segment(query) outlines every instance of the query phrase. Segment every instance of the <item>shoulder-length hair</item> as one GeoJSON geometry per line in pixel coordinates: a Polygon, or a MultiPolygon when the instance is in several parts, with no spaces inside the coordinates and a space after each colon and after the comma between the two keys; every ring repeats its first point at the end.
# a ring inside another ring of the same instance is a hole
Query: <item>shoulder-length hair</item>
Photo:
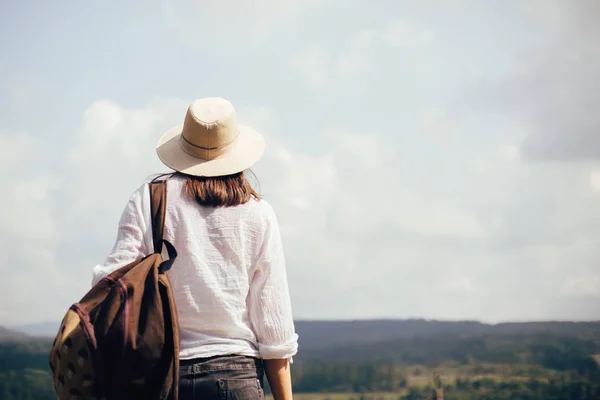
{"type": "Polygon", "coordinates": [[[228,207],[235,206],[247,203],[253,198],[260,201],[261,196],[257,193],[248,180],[244,171],[238,173],[230,175],[213,177],[203,177],[188,175],[179,172],[175,172],[172,176],[178,176],[184,178],[184,190],[187,195],[194,199],[200,206],[215,207],[228,207]]]}

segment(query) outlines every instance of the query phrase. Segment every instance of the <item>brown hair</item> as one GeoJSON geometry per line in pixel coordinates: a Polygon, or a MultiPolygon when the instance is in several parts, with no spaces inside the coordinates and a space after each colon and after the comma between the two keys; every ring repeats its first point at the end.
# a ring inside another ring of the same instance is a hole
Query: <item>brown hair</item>
{"type": "Polygon", "coordinates": [[[244,204],[253,198],[257,200],[261,199],[260,195],[256,192],[246,177],[244,171],[230,175],[214,177],[203,177],[187,175],[177,172],[172,175],[185,178],[184,191],[198,202],[201,206],[214,207],[229,207],[244,204]]]}

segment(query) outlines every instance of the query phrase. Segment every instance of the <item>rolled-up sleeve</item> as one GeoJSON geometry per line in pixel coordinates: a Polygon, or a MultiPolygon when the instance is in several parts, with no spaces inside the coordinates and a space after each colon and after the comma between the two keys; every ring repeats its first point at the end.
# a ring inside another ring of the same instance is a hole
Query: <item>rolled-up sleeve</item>
{"type": "Polygon", "coordinates": [[[146,222],[142,214],[143,208],[143,201],[145,193],[145,186],[143,186],[133,193],[123,211],[118,225],[117,236],[112,249],[104,264],[96,265],[93,269],[92,286],[99,282],[102,278],[119,268],[143,257],[147,252],[147,247],[145,241],[146,222]]]}
{"type": "Polygon", "coordinates": [[[258,349],[261,359],[290,359],[298,352],[298,336],[295,331],[284,255],[279,228],[275,215],[269,207],[264,238],[254,274],[251,281],[248,302],[249,314],[258,343],[258,349]]]}

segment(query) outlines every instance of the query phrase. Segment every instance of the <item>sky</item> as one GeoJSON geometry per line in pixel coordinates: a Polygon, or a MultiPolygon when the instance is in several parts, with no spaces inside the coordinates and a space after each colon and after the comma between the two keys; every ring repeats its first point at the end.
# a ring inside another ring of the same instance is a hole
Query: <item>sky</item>
{"type": "Polygon", "coordinates": [[[241,121],[263,133],[267,144],[265,156],[255,168],[263,197],[274,207],[283,237],[295,319],[357,319],[380,318],[474,319],[486,322],[537,320],[599,320],[600,316],[600,76],[600,2],[593,0],[372,0],[147,0],[98,2],[5,0],[0,1],[0,182],[0,327],[61,319],[66,309],[90,288],[93,265],[103,262],[115,241],[118,219],[130,195],[153,173],[169,171],[156,159],[155,142],[165,130],[181,122],[191,100],[214,95],[232,101],[241,121]]]}

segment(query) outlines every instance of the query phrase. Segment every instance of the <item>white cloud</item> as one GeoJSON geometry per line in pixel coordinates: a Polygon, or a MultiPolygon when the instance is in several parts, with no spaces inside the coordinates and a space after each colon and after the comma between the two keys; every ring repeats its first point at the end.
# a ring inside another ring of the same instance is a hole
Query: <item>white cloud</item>
{"type": "Polygon", "coordinates": [[[60,274],[55,274],[57,265],[54,256],[58,240],[62,237],[54,210],[54,203],[52,197],[56,190],[59,181],[56,175],[39,167],[48,161],[45,151],[46,144],[40,139],[25,133],[0,132],[0,178],[3,188],[3,194],[0,199],[0,271],[5,278],[0,281],[0,309],[4,310],[4,318],[14,320],[24,317],[29,318],[43,318],[45,310],[31,305],[32,301],[37,304],[36,299],[52,296],[53,289],[44,284],[60,278],[60,274]]]}
{"type": "Polygon", "coordinates": [[[511,145],[504,145],[499,148],[498,152],[500,157],[505,160],[510,161],[516,161],[520,159],[520,151],[518,147],[519,146],[511,145]]]}
{"type": "Polygon", "coordinates": [[[99,100],[90,105],[83,117],[81,124],[72,139],[70,147],[66,150],[67,156],[61,172],[66,176],[64,190],[73,200],[68,211],[69,219],[78,222],[82,220],[92,222],[89,210],[93,209],[102,216],[116,215],[124,205],[123,201],[129,196],[134,189],[134,185],[150,174],[168,170],[155,158],[155,145],[160,133],[181,122],[188,102],[177,100],[165,100],[157,99],[154,104],[138,109],[125,109],[112,101],[99,100]],[[105,197],[99,194],[105,190],[110,190],[113,197],[122,199],[122,202],[107,202],[105,197]]]}
{"type": "Polygon", "coordinates": [[[346,79],[350,79],[360,74],[369,70],[372,66],[368,51],[373,44],[374,38],[373,32],[366,30],[359,33],[350,43],[345,53],[341,54],[337,60],[337,74],[342,80],[346,79]]]}
{"type": "MultiPolygon", "coordinates": [[[[576,294],[562,289],[571,267],[583,272],[595,262],[598,253],[591,244],[600,233],[586,218],[599,213],[591,198],[586,198],[586,182],[576,181],[583,169],[538,168],[515,162],[519,156],[514,146],[489,147],[488,153],[455,154],[457,164],[449,164],[447,173],[455,184],[472,178],[459,162],[461,158],[482,159],[488,167],[486,173],[471,186],[456,186],[456,201],[444,196],[432,197],[430,190],[402,177],[420,174],[421,168],[437,168],[428,161],[411,158],[409,165],[404,162],[410,149],[399,149],[382,134],[364,134],[338,129],[325,136],[321,153],[310,155],[281,148],[274,159],[281,173],[277,181],[269,182],[279,188],[274,202],[283,227],[291,271],[291,284],[299,304],[296,308],[301,317],[353,317],[407,315],[452,318],[482,318],[488,321],[535,318],[553,318],[556,295],[564,292],[563,305],[575,300],[576,294]],[[308,282],[317,277],[320,283],[313,283],[312,301],[305,292],[308,282]],[[317,301],[327,305],[317,309],[310,307],[317,301]],[[424,290],[430,294],[421,299],[424,290]],[[466,175],[453,175],[456,170],[466,175]]],[[[583,317],[593,312],[591,306],[577,313],[583,317]]],[[[451,154],[460,142],[452,141],[451,154]]],[[[559,318],[570,318],[564,311],[559,318]]]]}
{"type": "Polygon", "coordinates": [[[443,236],[471,238],[480,238],[486,235],[485,230],[477,218],[465,211],[441,205],[434,205],[424,204],[422,200],[411,204],[412,207],[406,207],[406,211],[399,213],[395,222],[405,227],[415,234],[427,236],[443,236]]]}
{"type": "Polygon", "coordinates": [[[395,21],[383,31],[382,36],[383,41],[392,47],[409,48],[420,48],[430,44],[435,40],[435,35],[433,31],[429,29],[423,29],[413,24],[406,21],[395,21]]]}
{"type": "MultiPolygon", "coordinates": [[[[435,37],[433,31],[421,28],[402,20],[398,20],[381,29],[363,29],[354,34],[351,38],[341,45],[337,43],[329,45],[325,42],[320,42],[297,52],[290,57],[288,63],[291,69],[303,76],[306,81],[319,91],[326,92],[335,88],[339,85],[366,74],[375,68],[372,58],[382,46],[397,48],[403,51],[410,51],[421,50],[433,42],[435,37]]],[[[423,66],[417,59],[413,59],[413,67],[418,69],[423,66]]]]}
{"type": "Polygon", "coordinates": [[[479,294],[480,291],[476,284],[473,281],[471,277],[464,276],[460,277],[455,277],[445,282],[441,285],[441,290],[450,294],[467,295],[479,294]]]}
{"type": "Polygon", "coordinates": [[[328,52],[321,46],[313,46],[295,54],[289,59],[289,64],[293,71],[298,73],[311,85],[315,88],[321,91],[327,91],[331,88],[333,77],[330,71],[330,62],[328,52]]]}
{"type": "Polygon", "coordinates": [[[576,276],[569,276],[561,289],[562,294],[580,297],[580,296],[587,297],[600,297],[600,273],[590,273],[588,274],[583,274],[576,276]]]}
{"type": "Polygon", "coordinates": [[[324,93],[332,91],[339,85],[364,74],[372,68],[370,57],[370,47],[376,42],[373,32],[366,30],[360,32],[342,46],[337,45],[329,47],[324,43],[318,43],[300,50],[289,57],[288,64],[290,68],[301,76],[315,89],[324,93]]]}
{"type": "MultiPolygon", "coordinates": [[[[559,172],[517,164],[510,168],[498,151],[510,159],[514,154],[512,147],[470,155],[484,159],[489,168],[476,187],[456,186],[456,201],[430,195],[428,186],[408,177],[421,174],[420,169],[434,167],[429,160],[407,156],[414,150],[397,146],[382,133],[360,133],[339,128],[325,131],[313,152],[290,147],[284,137],[275,133],[280,125],[271,109],[263,107],[240,107],[241,120],[267,133],[270,149],[256,171],[266,198],[275,206],[284,237],[295,309],[299,317],[360,317],[413,315],[450,318],[474,317],[495,320],[531,315],[543,318],[554,315],[548,305],[559,292],[567,302],[581,295],[595,296],[596,286],[589,270],[597,256],[593,238],[600,238],[600,232],[586,221],[596,203],[584,197],[589,183],[572,181],[574,176],[581,176],[582,168],[559,172]],[[553,246],[557,234],[572,241],[572,245],[553,246]],[[544,275],[544,281],[532,280],[530,291],[522,282],[544,275]],[[506,284],[511,288],[510,300],[506,300],[506,284]],[[566,189],[569,196],[555,197],[566,189]],[[535,191],[531,182],[544,189],[535,191]],[[327,305],[314,309],[315,302],[327,305]],[[524,174],[522,169],[532,169],[532,173],[524,174]],[[577,270],[567,272],[577,262],[577,270]],[[571,186],[553,187],[568,182],[571,186]]],[[[29,180],[13,179],[14,204],[2,207],[6,210],[32,209],[30,228],[22,231],[22,243],[38,234],[39,250],[19,257],[23,268],[7,282],[8,300],[28,310],[38,301],[22,294],[22,287],[39,291],[34,275],[63,277],[50,289],[62,295],[52,296],[39,314],[8,315],[5,320],[37,319],[62,312],[62,308],[87,289],[91,265],[102,260],[112,243],[117,219],[127,198],[144,177],[163,168],[154,155],[154,142],[160,133],[181,120],[188,101],[158,99],[141,108],[126,108],[110,100],[95,101],[87,110],[65,153],[70,155],[58,171],[35,171],[29,180]],[[110,196],[98,196],[99,185],[112,191],[110,196]],[[72,249],[65,257],[62,249],[72,249]]],[[[35,139],[29,135],[0,135],[6,154],[1,160],[4,172],[37,156],[35,139]]],[[[19,222],[2,215],[8,230],[19,222]]],[[[13,260],[17,253],[10,248],[0,253],[13,260]]],[[[447,167],[462,170],[462,164],[449,163],[447,167]]],[[[0,309],[16,309],[11,306],[0,303],[0,309]]],[[[448,142],[459,147],[461,142],[448,142]]]]}
{"type": "Polygon", "coordinates": [[[39,139],[23,133],[14,134],[10,133],[1,133],[0,138],[0,179],[3,183],[5,195],[0,200],[0,218],[2,229],[2,234],[5,238],[27,240],[47,240],[51,241],[60,234],[52,214],[52,205],[49,200],[50,195],[56,188],[58,184],[58,178],[47,171],[37,169],[44,160],[44,144],[39,139]]]}
{"type": "MultiPolygon", "coordinates": [[[[133,7],[131,17],[143,12],[135,29],[114,29],[122,45],[87,54],[84,65],[64,79],[54,79],[73,62],[68,49],[78,47],[81,35],[65,35],[65,45],[48,56],[48,69],[26,65],[18,47],[5,49],[11,65],[3,66],[4,90],[14,81],[38,88],[38,82],[51,82],[54,101],[37,108],[35,118],[19,115],[23,107],[11,103],[20,90],[2,92],[4,132],[0,133],[0,173],[6,193],[0,200],[0,267],[6,278],[0,285],[0,310],[5,310],[0,322],[59,318],[66,307],[89,287],[90,267],[103,259],[113,242],[118,217],[128,196],[148,174],[166,169],[156,160],[154,144],[161,132],[182,120],[188,101],[161,98],[146,100],[148,93],[183,93],[221,90],[237,104],[241,121],[258,129],[267,137],[267,154],[255,169],[263,196],[275,206],[284,236],[296,315],[303,318],[407,317],[470,318],[493,320],[544,318],[598,318],[596,273],[600,239],[599,176],[597,163],[581,160],[597,154],[595,76],[599,70],[593,39],[598,36],[597,7],[591,2],[538,2],[528,9],[535,17],[523,19],[522,9],[472,3],[468,13],[459,10],[466,2],[425,0],[336,8],[329,1],[271,0],[225,2],[180,0],[164,0],[170,25],[189,46],[183,46],[156,25],[165,18],[161,9],[133,7]],[[165,76],[165,66],[177,64],[178,73],[149,85],[148,77],[165,76]],[[568,159],[576,162],[530,163],[536,159],[568,159]],[[149,45],[119,54],[142,38],[149,45]],[[41,75],[22,80],[13,68],[41,75]],[[89,104],[79,123],[75,122],[81,104],[89,104]],[[131,67],[115,71],[107,59],[131,67]],[[296,75],[285,72],[286,62],[296,75]]],[[[106,42],[106,33],[84,23],[88,41],[106,42]]],[[[36,46],[51,48],[49,39],[40,33],[36,46]]]]}
{"type": "Polygon", "coordinates": [[[383,168],[386,162],[395,157],[395,152],[393,148],[382,141],[381,136],[375,133],[357,133],[341,129],[335,129],[330,132],[329,137],[330,145],[335,151],[334,156],[338,164],[345,169],[352,169],[374,171],[378,169],[383,168]]]}
{"type": "Polygon", "coordinates": [[[286,149],[282,148],[276,153],[276,155],[277,159],[285,163],[288,163],[292,161],[292,157],[291,155],[286,149]]]}
{"type": "MultiPolygon", "coordinates": [[[[295,298],[300,304],[295,308],[302,318],[328,317],[387,316],[411,312],[409,305],[399,306],[399,297],[412,296],[426,286],[441,293],[448,292],[444,260],[444,256],[422,250],[428,244],[439,251],[437,240],[473,241],[485,239],[486,232],[482,222],[465,210],[435,202],[395,181],[398,169],[396,152],[380,134],[364,134],[335,129],[325,136],[321,154],[311,155],[281,150],[276,158],[280,166],[272,168],[284,171],[277,182],[270,182],[279,188],[277,198],[273,200],[282,226],[290,271],[290,281],[295,298]],[[432,276],[415,271],[426,267],[432,276]],[[327,305],[316,308],[312,306],[316,300],[327,305]],[[312,287],[312,300],[307,296],[306,287],[312,287]],[[402,280],[414,287],[398,286],[402,280]]],[[[473,283],[473,277],[465,275],[458,284],[473,283]]],[[[427,301],[418,308],[423,312],[432,312],[427,301]]],[[[475,295],[478,291],[470,291],[464,295],[475,295]]],[[[446,307],[440,307],[445,313],[450,310],[446,307]]],[[[459,315],[459,307],[452,311],[459,315]]],[[[456,273],[466,273],[463,268],[456,273]]]]}
{"type": "Polygon", "coordinates": [[[166,17],[168,26],[180,33],[182,40],[197,48],[214,48],[225,45],[230,48],[238,49],[257,46],[269,38],[278,30],[290,28],[296,24],[301,16],[311,12],[315,12],[329,0],[222,0],[218,1],[210,0],[164,0],[166,17]]]}
{"type": "Polygon", "coordinates": [[[589,182],[591,187],[593,191],[598,192],[600,192],[600,170],[595,170],[590,173],[589,178],[589,182]]]}
{"type": "Polygon", "coordinates": [[[271,143],[277,139],[277,131],[276,133],[277,126],[276,119],[272,109],[265,106],[243,106],[238,110],[236,109],[238,120],[243,124],[252,127],[268,138],[271,143]]]}
{"type": "Polygon", "coordinates": [[[514,65],[518,67],[511,70],[494,84],[478,88],[482,93],[480,98],[487,98],[485,102],[497,112],[529,126],[532,132],[523,142],[521,151],[525,159],[537,161],[555,161],[596,159],[600,157],[600,119],[597,107],[600,97],[596,87],[600,77],[600,54],[597,50],[597,43],[600,38],[600,28],[597,22],[600,17],[600,3],[588,0],[575,2],[530,0],[524,3],[522,9],[531,29],[544,38],[515,56],[514,65]]]}
{"type": "Polygon", "coordinates": [[[11,167],[16,168],[18,163],[24,163],[34,161],[38,150],[39,152],[39,144],[34,137],[24,133],[20,133],[0,132],[0,171],[6,171],[11,167]]]}
{"type": "Polygon", "coordinates": [[[10,81],[7,88],[9,96],[14,103],[18,105],[23,105],[29,103],[32,97],[32,92],[30,87],[25,82],[21,81],[10,81]]]}
{"type": "Polygon", "coordinates": [[[279,151],[276,156],[279,160],[279,167],[266,161],[273,168],[281,169],[281,175],[270,181],[270,186],[277,187],[277,191],[273,194],[272,201],[276,204],[277,212],[281,217],[282,233],[289,241],[300,240],[307,235],[320,232],[324,229],[327,219],[327,211],[331,203],[337,181],[336,172],[328,154],[316,156],[301,154],[291,154],[285,151],[279,151]]]}
{"type": "Polygon", "coordinates": [[[452,140],[460,129],[460,121],[458,116],[450,114],[450,112],[441,108],[428,108],[421,112],[419,123],[421,131],[428,135],[430,135],[436,139],[452,140]]]}

